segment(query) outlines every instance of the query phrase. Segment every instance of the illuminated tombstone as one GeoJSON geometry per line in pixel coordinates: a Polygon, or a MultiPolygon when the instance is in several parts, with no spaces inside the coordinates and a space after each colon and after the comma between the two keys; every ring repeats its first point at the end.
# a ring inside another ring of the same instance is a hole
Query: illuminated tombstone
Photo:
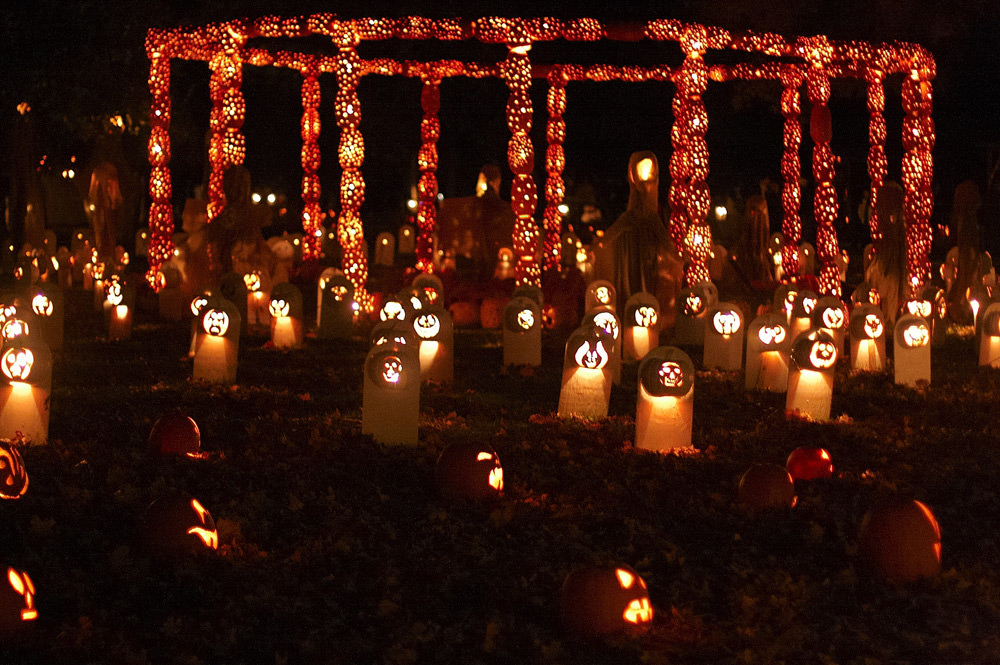
{"type": "Polygon", "coordinates": [[[375,244],[374,261],[375,265],[391,267],[395,262],[395,257],[396,239],[391,233],[383,232],[376,235],[375,244]]]}
{"type": "Polygon", "coordinates": [[[369,339],[370,346],[376,346],[386,344],[408,345],[415,349],[419,349],[419,340],[411,326],[402,321],[389,319],[388,321],[381,321],[377,323],[372,327],[369,339]]]}
{"type": "Polygon", "coordinates": [[[170,492],[154,500],[147,508],[143,517],[140,534],[142,548],[147,554],[158,559],[178,559],[215,553],[218,548],[219,538],[214,519],[208,510],[196,498],[181,492],[170,492]]]}
{"type": "Polygon", "coordinates": [[[217,383],[234,384],[236,380],[241,316],[236,305],[221,296],[214,296],[202,307],[193,365],[193,379],[217,383]]]}
{"type": "Polygon", "coordinates": [[[764,391],[782,393],[787,390],[789,365],[790,360],[789,351],[792,342],[786,317],[781,312],[767,312],[758,316],[749,324],[747,333],[745,371],[745,388],[749,391],[764,391]]]}
{"type": "Polygon", "coordinates": [[[106,295],[108,335],[108,340],[125,340],[130,338],[136,294],[135,286],[124,279],[110,279],[106,283],[106,295]]]}
{"type": "Polygon", "coordinates": [[[50,350],[40,338],[23,335],[5,340],[0,350],[0,380],[0,437],[9,438],[20,432],[25,439],[35,444],[47,443],[49,424],[49,400],[51,392],[52,367],[50,350]]]}
{"type": "Polygon", "coordinates": [[[416,251],[416,235],[415,228],[409,224],[402,224],[398,232],[397,253],[406,256],[415,255],[416,251]]]}
{"type": "Polygon", "coordinates": [[[106,293],[105,286],[105,281],[109,275],[106,269],[105,263],[94,261],[91,266],[92,282],[92,291],[94,311],[103,312],[105,305],[105,297],[106,293]]]}
{"type": "Polygon", "coordinates": [[[845,341],[849,318],[847,307],[838,297],[830,295],[819,298],[812,312],[812,328],[823,328],[830,332],[837,344],[839,356],[843,357],[845,353],[845,341]]]}
{"type": "Polygon", "coordinates": [[[708,308],[718,302],[718,290],[712,282],[703,282],[682,290],[677,299],[677,312],[675,323],[673,343],[679,345],[702,345],[704,341],[708,308]]]}
{"type": "Polygon", "coordinates": [[[432,382],[446,385],[452,383],[454,370],[453,347],[454,332],[451,316],[443,306],[426,306],[415,313],[412,328],[419,340],[420,378],[422,382],[432,382]]]}
{"type": "Polygon", "coordinates": [[[269,306],[271,337],[271,341],[275,348],[280,349],[301,348],[304,339],[303,324],[303,311],[302,294],[298,287],[288,282],[282,282],[275,285],[270,292],[269,306]]]}
{"type": "Polygon", "coordinates": [[[169,321],[179,321],[183,319],[184,303],[181,289],[182,279],[180,271],[173,263],[168,262],[161,265],[155,277],[155,284],[157,295],[159,317],[169,321]]]}
{"type": "Polygon", "coordinates": [[[816,293],[807,289],[801,289],[796,292],[791,304],[791,308],[789,314],[789,319],[790,331],[793,339],[799,335],[813,328],[812,315],[819,299],[816,293]]]}
{"type": "Polygon", "coordinates": [[[541,310],[536,300],[523,296],[511,297],[504,310],[503,319],[503,363],[504,367],[512,365],[537,367],[541,365],[541,310]]]}
{"type": "Polygon", "coordinates": [[[572,635],[589,638],[632,632],[642,632],[653,623],[654,609],[650,601],[646,582],[629,566],[620,564],[612,566],[590,566],[575,570],[565,577],[561,593],[561,621],[566,631],[572,635]]]}
{"type": "Polygon", "coordinates": [[[792,311],[798,295],[799,288],[793,284],[782,284],[777,287],[773,296],[772,305],[772,309],[783,313],[786,318],[786,322],[790,324],[792,319],[792,311]]]}
{"type": "Polygon", "coordinates": [[[648,352],[659,345],[660,315],[660,308],[659,301],[651,294],[647,292],[637,292],[628,299],[624,308],[622,353],[624,362],[633,362],[641,360],[648,352]]]}
{"type": "MultiPolygon", "coordinates": [[[[915,386],[920,382],[931,383],[931,330],[927,320],[920,316],[907,314],[898,317],[894,329],[893,339],[894,361],[894,380],[896,384],[915,386]]],[[[1000,310],[996,313],[1000,316],[1000,310]]]]}
{"type": "Polygon", "coordinates": [[[611,339],[591,325],[583,325],[570,334],[565,347],[564,364],[557,413],[560,417],[602,418],[607,416],[612,382],[609,366],[611,352],[607,345],[614,343],[611,339]]]}
{"type": "Polygon", "coordinates": [[[622,369],[622,348],[621,337],[622,333],[620,321],[611,306],[598,306],[586,313],[580,325],[591,325],[608,338],[607,345],[610,356],[608,367],[614,384],[620,385],[622,369]]]}
{"type": "Polygon", "coordinates": [[[786,415],[804,416],[818,421],[829,420],[830,416],[835,367],[837,360],[837,348],[832,336],[823,329],[816,329],[798,337],[792,344],[786,399],[786,415]]]}
{"type": "Polygon", "coordinates": [[[798,254],[799,277],[816,274],[816,254],[815,249],[811,243],[804,241],[799,243],[798,254]]]}
{"type": "Polygon", "coordinates": [[[10,639],[26,629],[32,622],[38,618],[38,612],[35,606],[35,586],[27,572],[8,567],[6,571],[5,579],[0,580],[0,636],[10,639]]]}
{"type": "Polygon", "coordinates": [[[871,371],[883,371],[886,367],[885,322],[881,309],[875,305],[867,304],[854,306],[851,312],[849,325],[851,366],[852,370],[871,371]]]}
{"type": "Polygon", "coordinates": [[[320,305],[317,337],[324,339],[347,339],[352,335],[354,328],[354,319],[357,309],[357,304],[354,299],[354,286],[344,274],[336,274],[320,281],[322,285],[322,300],[320,305]]]}
{"type": "Polygon", "coordinates": [[[41,336],[52,351],[62,350],[64,338],[64,323],[65,309],[64,298],[62,289],[52,283],[41,283],[34,286],[29,293],[29,305],[36,318],[41,336]]]}
{"type": "Polygon", "coordinates": [[[941,533],[937,520],[929,507],[919,501],[902,497],[889,497],[879,501],[866,513],[861,525],[858,544],[859,567],[866,572],[884,581],[896,584],[907,583],[923,578],[934,578],[940,573],[942,548],[941,533]]]}
{"type": "Polygon", "coordinates": [[[661,346],[651,350],[638,365],[638,392],[636,412],[636,447],[647,450],[662,451],[692,447],[693,405],[695,371],[690,357],[677,347],[661,346]]]}
{"type": "Polygon", "coordinates": [[[439,490],[445,498],[486,499],[496,499],[503,490],[504,484],[503,469],[495,450],[490,445],[481,445],[470,442],[457,442],[446,447],[439,456],[435,468],[435,479],[439,490]]]}
{"type": "Polygon", "coordinates": [[[384,444],[416,445],[418,441],[418,428],[420,384],[420,359],[416,345],[388,342],[372,347],[367,356],[364,367],[362,417],[362,433],[371,435],[376,442],[384,444]]]}
{"type": "Polygon", "coordinates": [[[248,319],[247,324],[248,330],[254,327],[270,325],[269,305],[270,287],[270,277],[260,271],[255,270],[243,274],[243,279],[247,294],[246,309],[248,319]]]}
{"type": "Polygon", "coordinates": [[[703,363],[706,368],[716,368],[727,371],[737,371],[742,368],[743,360],[744,324],[743,315],[738,305],[731,303],[720,303],[707,308],[703,363]]]}
{"type": "Polygon", "coordinates": [[[529,284],[524,284],[515,288],[510,298],[521,297],[526,297],[534,301],[538,306],[540,310],[544,309],[545,301],[543,292],[541,288],[535,285],[529,284]]]}
{"type": "Polygon", "coordinates": [[[596,280],[589,283],[585,292],[585,296],[584,311],[588,311],[596,307],[604,306],[615,309],[617,305],[617,295],[615,287],[608,280],[596,280]]]}
{"type": "Polygon", "coordinates": [[[433,306],[442,306],[444,302],[444,289],[442,281],[437,275],[422,273],[417,275],[411,283],[411,287],[417,291],[422,301],[427,304],[433,306]]]}
{"type": "Polygon", "coordinates": [[[981,320],[979,346],[979,366],[1000,367],[1000,303],[993,303],[984,311],[981,320]]]}
{"type": "Polygon", "coordinates": [[[230,272],[223,275],[220,279],[219,294],[231,303],[235,305],[240,314],[240,326],[239,333],[242,337],[247,334],[247,308],[248,294],[243,274],[241,273],[230,272]]]}
{"type": "Polygon", "coordinates": [[[503,280],[513,278],[514,272],[515,257],[512,249],[508,247],[500,247],[497,252],[497,256],[494,273],[494,279],[503,280]]]}

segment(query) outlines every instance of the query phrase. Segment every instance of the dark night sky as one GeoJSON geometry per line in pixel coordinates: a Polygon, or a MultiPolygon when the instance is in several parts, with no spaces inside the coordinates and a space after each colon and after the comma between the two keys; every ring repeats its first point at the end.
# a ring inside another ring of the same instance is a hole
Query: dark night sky
{"type": "MultiPolygon", "coordinates": [[[[838,39],[918,41],[934,53],[939,69],[935,90],[937,216],[945,213],[955,183],[970,176],[985,185],[1000,142],[1000,60],[994,55],[1000,47],[1000,10],[989,0],[949,3],[924,1],[858,0],[837,3],[767,2],[632,2],[615,6],[585,1],[573,3],[504,2],[503,15],[595,16],[603,19],[632,20],[661,17],[704,22],[736,30],[750,28],[792,35],[826,34],[838,39]]],[[[330,10],[329,3],[249,1],[190,8],[187,3],[165,1],[40,2],[22,3],[1,19],[8,70],[0,83],[6,125],[10,126],[16,101],[30,100],[53,163],[73,152],[85,160],[94,142],[79,138],[86,119],[113,111],[130,112],[139,123],[148,105],[143,39],[147,26],[194,24],[266,13],[294,15],[330,10]]],[[[569,86],[566,184],[593,183],[610,218],[624,206],[626,165],[629,153],[642,148],[656,150],[665,168],[669,150],[671,84],[576,84],[569,86]]],[[[413,81],[367,76],[360,89],[366,147],[367,208],[374,225],[394,224],[416,175],[415,156],[419,141],[419,85],[413,81]]],[[[724,193],[777,172],[782,130],[775,86],[760,84],[714,84],[706,98],[710,117],[711,184],[715,193],[724,193]]],[[[500,82],[462,80],[443,83],[440,187],[447,196],[470,194],[479,165],[490,161],[503,163],[507,134],[503,113],[506,90],[500,82]]],[[[295,192],[299,178],[299,77],[292,72],[246,68],[244,86],[247,102],[248,165],[259,184],[295,192]]],[[[207,128],[207,68],[201,63],[178,62],[174,68],[173,164],[176,197],[187,196],[201,176],[203,131],[207,128]]],[[[834,86],[834,151],[842,156],[841,173],[850,181],[864,182],[867,114],[858,87],[845,83],[834,86]]],[[[351,1],[336,5],[342,16],[417,14],[472,17],[497,13],[494,3],[445,1],[426,5],[351,1]]],[[[670,50],[645,43],[559,49],[538,45],[532,59],[600,61],[611,58],[653,63],[670,50]]],[[[330,112],[335,88],[331,76],[324,77],[323,185],[327,196],[336,193],[336,131],[330,112]]],[[[540,179],[544,150],[544,84],[535,88],[536,162],[540,179]]],[[[890,165],[898,148],[898,94],[887,93],[890,165]]],[[[128,149],[140,153],[145,139],[140,126],[128,149]]],[[[434,57],[462,55],[450,46],[427,52],[434,57]]],[[[10,182],[6,161],[3,183],[10,182]]]]}

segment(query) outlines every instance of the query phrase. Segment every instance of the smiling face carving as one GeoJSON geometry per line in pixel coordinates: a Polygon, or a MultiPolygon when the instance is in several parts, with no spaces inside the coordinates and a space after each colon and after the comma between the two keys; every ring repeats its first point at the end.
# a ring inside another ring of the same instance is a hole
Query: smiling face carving
{"type": "Polygon", "coordinates": [[[426,313],[418,316],[414,323],[414,332],[422,339],[427,340],[434,339],[440,333],[441,327],[441,322],[437,315],[430,313],[426,313]]]}
{"type": "Polygon", "coordinates": [[[272,298],[269,303],[269,311],[272,316],[277,318],[289,316],[290,308],[290,303],[286,300],[282,298],[272,298]]]}
{"type": "Polygon", "coordinates": [[[823,310],[821,317],[824,326],[831,329],[838,329],[842,328],[845,322],[845,318],[844,311],[838,307],[828,307],[823,310]]]}
{"type": "Polygon", "coordinates": [[[651,306],[641,306],[636,308],[634,318],[635,324],[640,327],[652,327],[656,325],[658,318],[656,308],[651,306]]]}
{"type": "Polygon", "coordinates": [[[0,369],[6,377],[12,381],[26,381],[30,376],[34,362],[34,355],[30,349],[22,347],[13,347],[5,351],[0,361],[0,369]]]}
{"type": "Polygon", "coordinates": [[[876,314],[865,314],[864,331],[870,339],[876,339],[882,336],[884,329],[881,317],[876,314]]]}

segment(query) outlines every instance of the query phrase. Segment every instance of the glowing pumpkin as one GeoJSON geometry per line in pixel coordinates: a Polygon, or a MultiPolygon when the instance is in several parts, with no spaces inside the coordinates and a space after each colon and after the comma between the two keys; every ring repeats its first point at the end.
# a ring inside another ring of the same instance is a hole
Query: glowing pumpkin
{"type": "Polygon", "coordinates": [[[31,304],[31,308],[34,313],[41,317],[48,317],[52,315],[54,310],[54,303],[48,296],[43,293],[37,293],[32,299],[31,304]]]}
{"type": "Polygon", "coordinates": [[[0,581],[0,634],[10,635],[24,629],[25,623],[37,619],[38,613],[34,603],[35,589],[33,582],[27,572],[19,571],[12,567],[7,567],[5,583],[0,581]]]}
{"type": "Polygon", "coordinates": [[[619,322],[617,316],[612,312],[608,310],[601,310],[587,316],[596,329],[615,340],[619,340],[620,331],[619,322]]]}
{"type": "Polygon", "coordinates": [[[797,500],[792,477],[785,468],[777,464],[765,463],[755,463],[744,473],[739,482],[738,491],[739,503],[753,511],[758,511],[773,508],[790,508],[796,506],[797,500]]]}
{"type": "Polygon", "coordinates": [[[658,314],[655,307],[647,306],[640,306],[635,309],[633,317],[636,326],[643,327],[655,327],[658,319],[658,314]]]}
{"type": "Polygon", "coordinates": [[[30,332],[27,322],[19,318],[12,318],[5,321],[0,329],[0,333],[5,340],[10,340],[22,336],[27,336],[30,332]]]}
{"type": "Polygon", "coordinates": [[[203,309],[209,304],[209,299],[204,295],[198,295],[193,298],[190,304],[190,311],[194,317],[199,318],[203,309]]]}
{"type": "Polygon", "coordinates": [[[561,615],[563,625],[568,632],[578,635],[592,637],[603,636],[633,630],[644,630],[653,622],[654,610],[651,604],[646,583],[631,567],[625,565],[585,567],[572,572],[565,578],[561,595],[561,615]]]}
{"type": "Polygon", "coordinates": [[[269,311],[271,315],[276,318],[288,316],[290,311],[290,303],[286,300],[282,298],[272,298],[269,302],[269,311]]]}
{"type": "Polygon", "coordinates": [[[742,316],[734,310],[720,310],[715,312],[712,318],[712,325],[715,332],[721,335],[730,335],[734,334],[740,330],[742,323],[742,316]]]}
{"type": "Polygon", "coordinates": [[[451,445],[444,449],[437,460],[435,471],[435,477],[437,485],[442,494],[448,497],[457,497],[473,499],[495,498],[502,492],[504,485],[503,469],[495,451],[488,446],[481,446],[473,443],[460,442],[451,445]]]}
{"type": "Polygon", "coordinates": [[[149,448],[154,454],[171,455],[183,455],[193,458],[199,458],[201,441],[199,427],[193,419],[185,415],[178,409],[173,409],[161,415],[154,424],[149,435],[149,448]]]}
{"type": "Polygon", "coordinates": [[[846,317],[843,309],[839,307],[827,307],[821,310],[820,318],[824,327],[837,330],[844,327],[846,317]]]}
{"type": "Polygon", "coordinates": [[[611,291],[607,286],[601,285],[596,288],[594,292],[595,301],[603,305],[607,305],[611,303],[611,291]]]}
{"type": "Polygon", "coordinates": [[[757,336],[764,348],[782,345],[787,336],[787,328],[779,323],[773,325],[763,325],[759,328],[757,336]]]}
{"type": "Polygon", "coordinates": [[[209,335],[218,337],[225,336],[229,330],[230,320],[229,314],[225,310],[213,308],[206,310],[202,318],[202,327],[205,333],[209,335]]]}
{"type": "Polygon", "coordinates": [[[115,306],[123,304],[124,300],[123,286],[120,281],[109,281],[106,287],[106,300],[110,305],[115,306]]]}
{"type": "Polygon", "coordinates": [[[441,322],[438,316],[432,312],[418,315],[414,323],[414,330],[418,337],[425,340],[430,340],[435,338],[441,331],[441,322]]]}
{"type": "Polygon", "coordinates": [[[15,442],[7,440],[0,440],[0,499],[18,499],[26,493],[29,483],[29,478],[18,447],[15,442]]]}
{"type": "Polygon", "coordinates": [[[940,527],[931,510],[924,504],[918,501],[899,497],[892,497],[878,502],[865,516],[861,526],[858,547],[858,554],[862,568],[872,575],[891,583],[906,583],[922,578],[936,577],[940,572],[942,547],[940,527]]]}
{"type": "Polygon", "coordinates": [[[933,305],[931,301],[926,299],[910,299],[904,303],[903,310],[908,314],[928,318],[933,314],[933,305]]]}
{"type": "Polygon", "coordinates": [[[142,534],[143,544],[150,555],[157,557],[180,557],[194,555],[217,550],[218,546],[218,534],[214,520],[209,512],[197,499],[179,492],[165,495],[153,501],[148,508],[144,517],[142,534]]]}
{"type": "Polygon", "coordinates": [[[905,347],[913,348],[926,346],[930,341],[930,331],[928,327],[925,323],[913,323],[901,328],[900,333],[900,340],[905,347]]]}
{"type": "Polygon", "coordinates": [[[578,367],[589,369],[603,369],[611,358],[605,346],[602,337],[596,333],[590,334],[582,334],[571,338],[567,346],[567,350],[572,352],[573,360],[578,367]]]}
{"type": "Polygon", "coordinates": [[[697,316],[704,312],[706,304],[703,298],[698,293],[691,292],[685,297],[684,304],[684,314],[688,316],[697,316]]]}
{"type": "Polygon", "coordinates": [[[244,274],[243,278],[247,291],[254,292],[260,291],[262,287],[262,282],[260,272],[255,271],[244,274]]]}
{"type": "Polygon", "coordinates": [[[838,353],[837,345],[830,334],[821,329],[815,329],[807,334],[803,334],[794,341],[791,353],[791,359],[800,370],[808,370],[819,371],[828,370],[834,367],[837,361],[838,353]]]}
{"type": "Polygon", "coordinates": [[[384,302],[379,312],[379,317],[381,321],[396,320],[406,320],[406,308],[401,300],[391,297],[384,302]]]}
{"type": "Polygon", "coordinates": [[[640,362],[638,370],[638,378],[645,392],[654,397],[670,396],[677,397],[686,395],[692,388],[695,376],[693,363],[688,355],[676,347],[660,347],[649,354],[640,362]]]}
{"type": "Polygon", "coordinates": [[[786,461],[785,468],[793,480],[811,480],[831,477],[834,469],[831,458],[827,450],[817,447],[801,446],[794,449],[789,455],[786,461]]]}
{"type": "Polygon", "coordinates": [[[0,358],[0,369],[7,378],[12,381],[27,381],[31,374],[34,362],[34,355],[30,348],[23,347],[9,347],[0,358]]]}

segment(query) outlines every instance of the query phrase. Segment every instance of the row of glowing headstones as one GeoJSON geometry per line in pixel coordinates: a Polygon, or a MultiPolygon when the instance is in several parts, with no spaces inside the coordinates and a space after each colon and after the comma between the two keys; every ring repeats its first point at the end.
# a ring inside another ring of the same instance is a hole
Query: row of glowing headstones
{"type": "MultiPolygon", "coordinates": [[[[905,583],[939,574],[941,565],[941,537],[937,521],[927,506],[913,499],[893,498],[878,502],[864,517],[858,538],[858,567],[875,577],[893,583],[905,583]]],[[[561,592],[562,626],[575,635],[598,636],[649,628],[655,615],[646,582],[635,570],[623,563],[608,565],[588,565],[576,568],[565,577],[561,592]]],[[[174,490],[160,496],[149,505],[141,519],[137,545],[146,556],[167,562],[217,552],[220,538],[212,515],[195,497],[174,490]]],[[[751,514],[796,506],[795,483],[833,477],[833,464],[826,450],[801,446],[790,453],[784,467],[773,464],[755,464],[742,475],[737,491],[738,503],[751,514]]],[[[498,499],[504,490],[503,468],[491,447],[462,442],[449,445],[439,456],[435,470],[436,483],[443,497],[452,501],[484,501],[498,499]]],[[[28,629],[38,617],[34,582],[26,571],[7,565],[6,582],[0,581],[0,638],[15,635],[28,629]]],[[[210,456],[202,452],[200,432],[194,420],[175,409],[163,414],[152,427],[149,439],[151,454],[162,456],[174,455],[199,460],[210,456]]],[[[28,492],[29,479],[17,441],[0,440],[0,500],[18,500],[28,492]]]]}

